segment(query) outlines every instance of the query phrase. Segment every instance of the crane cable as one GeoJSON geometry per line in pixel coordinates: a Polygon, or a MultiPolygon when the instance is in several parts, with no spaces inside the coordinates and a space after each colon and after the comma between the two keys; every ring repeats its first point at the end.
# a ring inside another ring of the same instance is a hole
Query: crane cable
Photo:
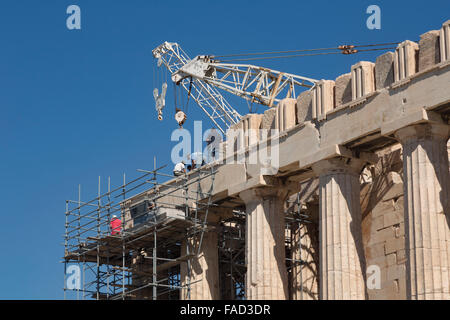
{"type": "Polygon", "coordinates": [[[174,83],[174,90],[175,112],[175,119],[178,123],[181,129],[183,125],[187,118],[187,115],[191,92],[193,84],[193,80],[191,76],[188,92],[188,97],[185,105],[183,99],[181,92],[182,91],[181,86],[179,90],[180,94],[180,99],[179,103],[181,109],[178,108],[177,97],[177,87],[179,86],[174,83]]]}
{"type": "Polygon", "coordinates": [[[309,49],[291,50],[279,51],[264,52],[246,53],[238,54],[218,55],[212,56],[213,58],[222,57],[231,57],[242,56],[259,55],[280,54],[289,53],[304,52],[315,51],[336,50],[340,49],[343,47],[369,47],[378,46],[395,45],[401,43],[399,42],[391,42],[389,43],[372,44],[364,45],[343,45],[336,47],[321,48],[309,49]]]}
{"type": "Polygon", "coordinates": [[[177,86],[174,82],[173,84],[174,94],[174,98],[175,112],[176,114],[179,110],[178,107],[178,103],[177,99],[178,101],[177,92],[177,86]]]}
{"type": "Polygon", "coordinates": [[[385,47],[387,48],[368,49],[360,50],[352,49],[351,51],[335,52],[325,52],[308,54],[290,55],[279,56],[263,57],[248,58],[242,59],[237,59],[219,60],[219,62],[245,61],[262,60],[278,59],[291,58],[297,57],[312,56],[326,55],[337,54],[347,54],[345,55],[361,52],[374,51],[395,49],[395,47],[385,47]]]}
{"type": "Polygon", "coordinates": [[[188,108],[191,95],[192,85],[193,85],[193,81],[192,77],[190,77],[190,81],[188,93],[188,98],[187,100],[185,109],[186,113],[188,112],[188,108]]]}
{"type": "Polygon", "coordinates": [[[359,48],[373,47],[393,45],[400,43],[398,42],[392,42],[390,43],[373,44],[361,45],[343,45],[336,47],[325,48],[309,49],[278,51],[267,52],[247,53],[240,54],[220,55],[211,56],[213,59],[226,57],[232,57],[233,59],[218,60],[221,62],[240,61],[260,60],[273,59],[290,58],[294,57],[311,56],[321,55],[338,54],[353,54],[358,52],[362,52],[395,49],[394,47],[388,47],[368,49],[354,49],[359,48]],[[264,57],[240,58],[233,58],[236,57],[261,56],[262,55],[285,54],[286,53],[297,53],[299,52],[315,52],[313,53],[299,54],[291,55],[293,54],[287,55],[264,57]],[[336,52],[316,52],[319,51],[327,51],[330,50],[340,50],[336,52]]]}

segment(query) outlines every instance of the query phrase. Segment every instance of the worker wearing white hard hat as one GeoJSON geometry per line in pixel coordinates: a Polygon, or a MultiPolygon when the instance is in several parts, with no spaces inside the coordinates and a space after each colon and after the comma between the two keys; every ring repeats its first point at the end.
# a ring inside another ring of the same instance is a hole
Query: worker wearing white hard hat
{"type": "Polygon", "coordinates": [[[185,162],[183,159],[182,161],[176,164],[173,171],[174,176],[179,176],[183,175],[186,171],[185,170],[185,162]]]}

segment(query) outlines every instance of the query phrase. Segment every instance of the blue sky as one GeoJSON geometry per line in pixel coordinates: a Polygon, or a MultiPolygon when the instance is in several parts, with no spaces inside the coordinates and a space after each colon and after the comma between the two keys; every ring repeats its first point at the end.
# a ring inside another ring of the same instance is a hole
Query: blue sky
{"type": "MultiPolygon", "coordinates": [[[[158,163],[170,163],[170,150],[175,143],[170,141],[171,132],[177,127],[173,117],[173,93],[169,86],[164,122],[157,121],[152,92],[154,86],[152,49],[164,41],[178,42],[191,57],[200,54],[220,54],[329,47],[345,44],[362,44],[409,40],[418,41],[420,34],[433,29],[439,29],[442,23],[450,18],[450,4],[449,0],[407,1],[241,1],[127,1],[47,0],[43,1],[1,0],[0,8],[0,191],[2,227],[0,233],[0,299],[61,299],[63,295],[62,237],[64,230],[64,215],[65,199],[76,199],[78,183],[83,186],[83,199],[91,198],[96,192],[98,176],[111,177],[113,186],[120,184],[123,171],[130,177],[136,176],[136,168],[152,168],[153,156],[157,155],[158,163]],[[66,8],[73,3],[81,7],[82,30],[67,30],[66,25],[66,8]],[[381,30],[366,29],[366,7],[375,3],[381,7],[381,30]]],[[[379,52],[347,56],[340,55],[261,61],[256,64],[317,79],[334,79],[340,74],[349,72],[351,65],[360,60],[374,61],[379,52]]],[[[186,128],[190,129],[193,119],[205,119],[192,103],[186,128]]],[[[245,101],[230,97],[230,101],[243,115],[248,108],[245,101]]]]}

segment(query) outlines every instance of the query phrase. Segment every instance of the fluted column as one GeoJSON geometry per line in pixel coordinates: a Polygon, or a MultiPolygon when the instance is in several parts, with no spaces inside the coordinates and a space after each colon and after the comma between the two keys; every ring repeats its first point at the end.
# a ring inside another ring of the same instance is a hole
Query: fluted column
{"type": "Polygon", "coordinates": [[[246,298],[249,300],[283,300],[288,298],[287,274],[285,257],[284,220],[284,202],[288,193],[279,189],[271,188],[273,189],[252,189],[241,192],[240,196],[245,203],[247,216],[246,223],[246,262],[247,266],[246,281],[246,298]]]}
{"type": "Polygon", "coordinates": [[[365,299],[364,273],[365,263],[362,241],[360,195],[359,173],[364,162],[356,159],[335,158],[321,161],[312,166],[314,170],[319,176],[319,227],[320,249],[320,298],[326,300],[365,299]]]}
{"type": "Polygon", "coordinates": [[[449,125],[419,124],[400,129],[396,134],[397,138],[401,141],[403,149],[403,157],[405,200],[405,227],[407,262],[407,299],[450,299],[450,286],[449,282],[450,272],[450,236],[449,225],[450,221],[449,208],[449,164],[446,144],[449,136],[449,125]]]}
{"type": "MultiPolygon", "coordinates": [[[[218,246],[218,233],[215,231],[205,231],[203,237],[200,250],[200,254],[195,256],[189,260],[190,265],[189,269],[187,263],[182,263],[180,272],[182,286],[191,283],[180,291],[180,300],[216,300],[220,299],[219,286],[218,246]]],[[[181,256],[187,255],[187,250],[189,247],[189,253],[196,253],[200,236],[183,241],[181,256]]]]}

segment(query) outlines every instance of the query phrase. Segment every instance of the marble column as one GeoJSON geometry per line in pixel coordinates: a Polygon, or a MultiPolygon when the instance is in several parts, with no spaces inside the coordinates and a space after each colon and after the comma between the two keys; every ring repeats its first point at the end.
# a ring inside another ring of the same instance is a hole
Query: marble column
{"type": "MultiPolygon", "coordinates": [[[[190,264],[190,268],[188,268],[188,263],[182,263],[180,272],[182,286],[190,283],[189,287],[183,288],[180,292],[180,300],[216,300],[220,299],[219,284],[218,244],[218,233],[215,231],[205,231],[203,237],[200,253],[189,260],[190,264]]],[[[191,254],[198,247],[199,236],[194,239],[190,239],[182,242],[182,256],[187,254],[188,247],[191,254]]]]}
{"type": "Polygon", "coordinates": [[[360,195],[359,174],[364,163],[359,159],[337,158],[323,160],[313,165],[313,169],[319,177],[319,217],[320,265],[320,298],[326,300],[356,300],[365,299],[365,288],[364,279],[365,261],[362,241],[360,195]]]}
{"type": "Polygon", "coordinates": [[[247,270],[245,283],[247,300],[283,300],[288,298],[287,270],[286,270],[284,229],[285,231],[284,207],[284,203],[286,199],[287,193],[284,189],[269,188],[265,189],[252,189],[241,192],[240,197],[245,202],[247,218],[246,221],[246,258],[247,270]]]}
{"type": "Polygon", "coordinates": [[[450,194],[449,179],[449,162],[446,144],[450,133],[448,125],[440,124],[419,124],[403,128],[396,132],[396,136],[401,142],[403,149],[403,160],[405,199],[405,230],[407,261],[407,299],[450,299],[450,286],[449,282],[450,272],[450,229],[449,198],[450,194]]]}

